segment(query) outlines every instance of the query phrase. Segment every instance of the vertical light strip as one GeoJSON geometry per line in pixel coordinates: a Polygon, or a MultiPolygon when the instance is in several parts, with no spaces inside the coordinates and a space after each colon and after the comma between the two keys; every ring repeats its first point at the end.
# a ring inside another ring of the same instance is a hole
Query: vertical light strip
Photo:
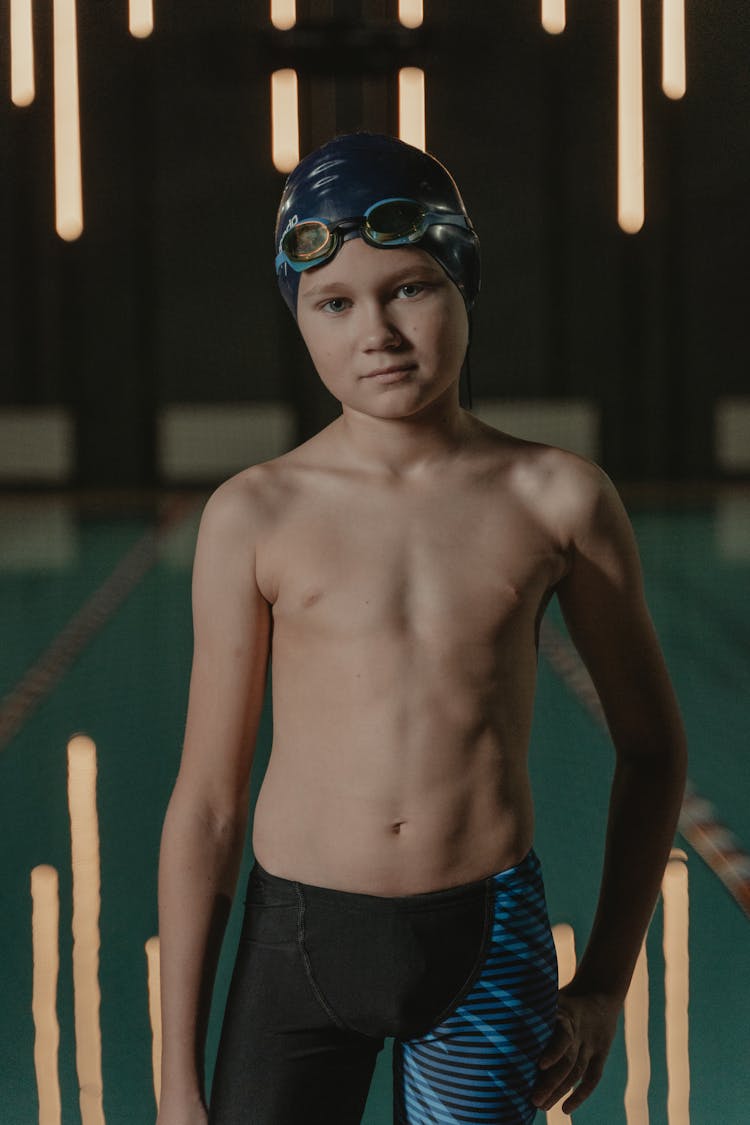
{"type": "Polygon", "coordinates": [[[640,0],[618,0],[618,223],[626,233],[635,233],[642,227],[644,220],[644,177],[642,63],[642,32],[640,0]]]}
{"type": "Polygon", "coordinates": [[[673,99],[682,98],[686,91],[686,55],[685,32],[685,0],[663,0],[662,17],[662,89],[667,96],[673,99]]]}
{"type": "Polygon", "coordinates": [[[627,1125],[649,1125],[648,1094],[651,1074],[648,1031],[649,993],[646,942],[644,938],[624,1005],[624,1033],[627,1062],[627,1081],[624,1098],[624,1102],[627,1125]]]}
{"type": "Polygon", "coordinates": [[[665,998],[666,1054],[668,1081],[667,1117],[669,1125],[689,1125],[689,1107],[690,1075],[688,1041],[688,1007],[689,983],[688,916],[689,916],[687,858],[685,851],[674,848],[671,854],[662,884],[664,918],[663,939],[665,966],[665,998]]]}
{"type": "Polygon", "coordinates": [[[571,981],[575,973],[576,965],[576,957],[574,932],[571,926],[565,923],[560,923],[551,928],[557,956],[558,968],[559,987],[563,987],[571,981]]]}
{"type": "Polygon", "coordinates": [[[404,67],[399,70],[399,135],[400,139],[424,151],[426,147],[425,126],[425,85],[424,70],[414,67],[404,67]]]}
{"type": "Polygon", "coordinates": [[[154,25],[153,0],[129,0],[129,32],[135,38],[146,38],[153,33],[154,25]]]}
{"type": "Polygon", "coordinates": [[[98,822],[96,802],[96,749],[92,740],[84,735],[76,735],[68,742],[68,796],[70,820],[73,884],[73,972],[76,1061],[80,1092],[80,1108],[82,1125],[104,1125],[101,1060],[100,993],[98,974],[100,939],[99,924],[100,902],[100,867],[98,822]]]}
{"type": "Polygon", "coordinates": [[[57,1012],[57,987],[59,968],[59,897],[58,874],[54,867],[40,864],[31,870],[33,982],[32,987],[32,1011],[35,1030],[34,1059],[39,1106],[39,1125],[61,1125],[61,1100],[58,1069],[59,1027],[57,1012]]]}
{"type": "Polygon", "coordinates": [[[288,30],[296,24],[296,0],[271,0],[270,11],[270,18],[273,26],[280,30],[288,30]]]}
{"type": "Polygon", "coordinates": [[[422,25],[424,17],[423,6],[423,0],[399,0],[398,7],[398,18],[402,26],[413,29],[422,25]]]}
{"type": "Polygon", "coordinates": [[[551,34],[559,34],[565,29],[566,19],[565,0],[542,0],[541,9],[541,20],[543,29],[551,34]]]}
{"type": "MultiPolygon", "coordinates": [[[[560,923],[553,926],[552,931],[558,963],[558,979],[559,987],[566,985],[574,977],[576,966],[576,956],[574,931],[568,923],[560,923]]],[[[570,1125],[572,1117],[563,1113],[560,1101],[546,1113],[546,1125],[570,1125]]]]}
{"type": "Polygon", "coordinates": [[[160,1104],[161,1078],[162,1035],[161,1018],[159,950],[160,946],[158,936],[152,936],[145,942],[145,949],[147,961],[147,978],[149,1015],[152,1037],[152,1062],[153,1084],[157,1110],[160,1104]]]}
{"type": "Polygon", "coordinates": [[[273,72],[271,80],[272,152],[273,165],[281,172],[289,173],[299,161],[298,75],[295,70],[286,68],[273,72]]]}
{"type": "Polygon", "coordinates": [[[11,99],[14,105],[21,107],[28,105],[34,100],[35,93],[34,70],[34,55],[32,13],[32,0],[10,0],[10,7],[11,99]]]}
{"type": "Polygon", "coordinates": [[[54,132],[54,151],[56,206],[56,229],[61,238],[71,242],[79,237],[83,229],[77,49],[76,0],[53,0],[54,132]]]}

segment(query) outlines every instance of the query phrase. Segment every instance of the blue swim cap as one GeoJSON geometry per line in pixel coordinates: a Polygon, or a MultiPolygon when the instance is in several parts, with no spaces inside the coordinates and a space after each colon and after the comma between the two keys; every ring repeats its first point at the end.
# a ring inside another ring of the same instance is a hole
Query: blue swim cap
{"type": "MultiPolygon", "coordinates": [[[[456,183],[446,168],[432,156],[392,136],[362,131],[338,136],[316,149],[301,160],[287,178],[276,218],[275,247],[278,254],[282,237],[291,224],[313,218],[334,222],[361,216],[374,202],[396,197],[413,199],[425,205],[430,211],[458,213],[468,216],[456,183]]],[[[475,302],[480,286],[480,263],[479,240],[475,230],[436,222],[413,244],[429,253],[440,265],[462,294],[468,311],[475,302]]],[[[300,274],[283,262],[276,273],[280,290],[295,319],[300,274]]],[[[359,235],[357,231],[347,231],[345,238],[359,235]]]]}

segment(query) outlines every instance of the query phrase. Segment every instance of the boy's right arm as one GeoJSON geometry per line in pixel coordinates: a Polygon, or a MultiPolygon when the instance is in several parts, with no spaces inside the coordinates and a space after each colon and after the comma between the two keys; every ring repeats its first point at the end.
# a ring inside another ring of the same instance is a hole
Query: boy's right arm
{"type": "Polygon", "coordinates": [[[179,772],[165,817],[159,861],[159,919],[162,1013],[162,1079],[158,1125],[201,1125],[206,1119],[203,1062],[205,1036],[216,965],[239,871],[248,816],[250,773],[264,696],[270,644],[270,607],[258,589],[255,576],[255,549],[260,507],[255,483],[246,476],[229,480],[212,494],[203,511],[196,546],[192,586],[194,646],[185,735],[179,772]]]}

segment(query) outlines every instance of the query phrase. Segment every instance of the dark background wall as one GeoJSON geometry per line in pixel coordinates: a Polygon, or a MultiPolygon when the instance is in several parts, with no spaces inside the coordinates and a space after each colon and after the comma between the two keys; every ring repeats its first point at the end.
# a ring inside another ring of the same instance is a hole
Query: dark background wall
{"type": "Polygon", "coordinates": [[[22,110],[9,100],[8,4],[0,4],[0,65],[6,92],[0,104],[0,406],[61,404],[75,416],[75,484],[147,485],[157,483],[156,416],[165,403],[287,401],[302,440],[339,410],[318,383],[274,283],[272,229],[284,177],[270,163],[269,74],[286,59],[300,66],[302,154],[337,131],[361,127],[397,132],[397,67],[413,61],[427,70],[427,147],[453,171],[483,243],[483,289],[474,319],[472,382],[475,399],[573,397],[592,399],[601,409],[601,462],[618,479],[710,479],[719,475],[714,442],[714,407],[722,397],[749,394],[747,260],[750,237],[750,10],[744,0],[687,4],[687,95],[671,102],[660,89],[661,4],[644,4],[646,223],[637,235],[625,235],[616,221],[616,0],[577,0],[568,4],[568,26],[560,37],[541,30],[538,0],[427,1],[425,26],[383,53],[366,40],[380,22],[396,23],[396,0],[300,1],[297,33],[271,33],[267,4],[157,0],[155,33],[137,41],[126,30],[126,6],[83,0],[78,5],[85,231],[75,243],[64,243],[54,232],[51,8],[35,9],[37,96],[22,110]],[[305,51],[305,21],[328,22],[320,51],[305,51]],[[364,51],[335,49],[348,24],[366,35],[364,51]]]}

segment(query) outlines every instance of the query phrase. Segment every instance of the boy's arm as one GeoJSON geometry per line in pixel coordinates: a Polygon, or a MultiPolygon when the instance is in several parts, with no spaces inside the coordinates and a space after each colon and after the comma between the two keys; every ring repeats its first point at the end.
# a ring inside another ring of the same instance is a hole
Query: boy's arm
{"type": "Polygon", "coordinates": [[[640,562],[631,524],[611,480],[597,467],[586,463],[571,491],[576,501],[561,505],[570,512],[570,567],[556,590],[569,631],[598,691],[616,751],[616,765],[611,792],[601,890],[592,932],[572,982],[560,991],[558,1027],[543,1057],[534,1102],[546,1110],[576,1083],[581,1083],[561,1108],[569,1114],[581,1104],[598,1083],[637,958],[657,897],[679,817],[686,775],[686,740],[678,706],[645,600],[640,562]]]}
{"type": "Polygon", "coordinates": [[[159,861],[159,917],[163,1050],[159,1125],[205,1120],[203,1057],[207,1022],[216,966],[238,874],[247,824],[250,773],[265,690],[270,634],[270,607],[258,590],[255,577],[255,542],[259,511],[255,485],[246,477],[231,479],[213,493],[203,510],[196,547],[192,583],[194,646],[185,735],[179,772],[165,817],[159,861]]]}

